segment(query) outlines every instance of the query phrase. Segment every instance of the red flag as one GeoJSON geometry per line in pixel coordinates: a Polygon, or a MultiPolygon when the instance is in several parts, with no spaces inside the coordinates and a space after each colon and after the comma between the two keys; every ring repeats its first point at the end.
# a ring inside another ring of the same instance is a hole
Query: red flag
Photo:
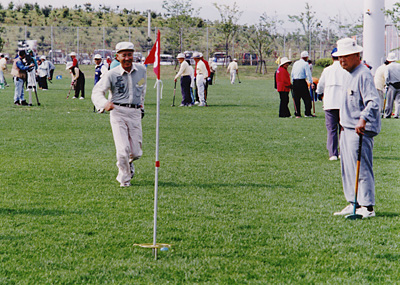
{"type": "Polygon", "coordinates": [[[160,32],[158,29],[157,39],[151,50],[144,63],[145,64],[153,64],[153,68],[154,72],[156,75],[158,80],[160,80],[160,32]]]}

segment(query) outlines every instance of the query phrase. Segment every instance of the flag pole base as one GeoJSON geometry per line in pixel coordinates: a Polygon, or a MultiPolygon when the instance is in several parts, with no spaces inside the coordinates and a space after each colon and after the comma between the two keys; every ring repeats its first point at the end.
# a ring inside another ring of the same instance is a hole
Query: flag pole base
{"type": "Polygon", "coordinates": [[[155,243],[157,244],[149,243],[146,243],[142,244],[135,244],[132,246],[136,246],[144,248],[151,248],[154,256],[155,258],[155,260],[157,260],[158,252],[159,248],[162,252],[163,251],[167,250],[173,246],[171,244],[161,243],[155,243]]]}

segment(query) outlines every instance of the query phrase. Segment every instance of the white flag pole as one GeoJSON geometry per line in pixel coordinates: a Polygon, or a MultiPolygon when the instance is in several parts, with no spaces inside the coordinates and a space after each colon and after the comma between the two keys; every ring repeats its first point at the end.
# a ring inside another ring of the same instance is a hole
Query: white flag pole
{"type": "Polygon", "coordinates": [[[158,199],[158,170],[160,166],[159,157],[159,128],[160,106],[160,102],[161,84],[161,80],[157,80],[157,95],[156,116],[156,140],[155,161],[155,183],[154,204],[154,219],[153,240],[153,247],[154,245],[153,251],[155,259],[157,259],[157,249],[156,245],[157,233],[157,221],[158,199]]]}

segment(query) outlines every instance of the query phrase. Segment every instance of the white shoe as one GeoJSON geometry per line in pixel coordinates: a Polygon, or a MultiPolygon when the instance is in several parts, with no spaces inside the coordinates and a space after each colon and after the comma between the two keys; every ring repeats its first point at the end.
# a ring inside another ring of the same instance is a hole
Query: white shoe
{"type": "Polygon", "coordinates": [[[363,207],[363,206],[361,207],[356,210],[356,214],[362,215],[364,220],[364,218],[375,217],[376,215],[374,210],[372,211],[368,211],[367,207],[363,207]]]}
{"type": "Polygon", "coordinates": [[[131,186],[130,182],[124,182],[126,183],[122,183],[121,182],[120,187],[130,187],[131,186]]]}
{"type": "Polygon", "coordinates": [[[328,159],[331,161],[335,161],[338,160],[338,157],[336,156],[332,156],[328,159]]]}
{"type": "Polygon", "coordinates": [[[185,105],[184,104],[180,104],[179,107],[184,107],[185,105]]]}
{"type": "Polygon", "coordinates": [[[84,100],[84,97],[81,97],[78,99],[83,100],[84,100]]]}
{"type": "Polygon", "coordinates": [[[205,107],[207,105],[203,102],[199,104],[198,107],[205,107]]]}
{"type": "Polygon", "coordinates": [[[193,104],[197,105],[201,102],[197,101],[194,101],[196,102],[193,104]]]}
{"type": "Polygon", "coordinates": [[[347,205],[344,209],[343,208],[340,212],[336,212],[332,215],[346,215],[353,214],[354,210],[354,205],[352,204],[347,205]]]}

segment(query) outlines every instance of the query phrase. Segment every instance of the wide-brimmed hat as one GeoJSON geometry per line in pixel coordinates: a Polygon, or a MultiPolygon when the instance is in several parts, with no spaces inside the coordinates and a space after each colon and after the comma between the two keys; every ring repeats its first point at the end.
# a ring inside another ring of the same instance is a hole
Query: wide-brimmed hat
{"type": "Polygon", "coordinates": [[[387,61],[391,62],[396,61],[399,59],[397,58],[395,53],[393,52],[392,52],[388,54],[387,61]]]}
{"type": "Polygon", "coordinates": [[[96,54],[94,57],[94,59],[102,59],[102,56],[100,54],[96,54]]]}
{"type": "Polygon", "coordinates": [[[182,58],[183,60],[185,57],[186,56],[182,53],[179,53],[176,58],[178,59],[182,58]]]}
{"type": "Polygon", "coordinates": [[[74,52],[72,52],[68,55],[71,56],[76,56],[76,53],[74,52]]]}
{"type": "Polygon", "coordinates": [[[237,60],[237,58],[235,58],[232,60],[236,62],[237,60]]]}
{"type": "Polygon", "coordinates": [[[41,55],[43,56],[40,56],[41,61],[42,60],[46,60],[46,56],[45,55],[41,55]]]}
{"type": "Polygon", "coordinates": [[[302,51],[300,57],[302,58],[309,57],[309,55],[307,51],[303,51],[303,53],[302,51]]]}
{"type": "Polygon", "coordinates": [[[195,58],[200,58],[201,57],[199,52],[194,52],[192,57],[195,58]]]}
{"type": "Polygon", "coordinates": [[[332,56],[336,57],[349,55],[359,53],[363,51],[363,47],[357,45],[356,40],[349,38],[344,38],[337,41],[337,52],[333,53],[332,56]]]}
{"type": "Polygon", "coordinates": [[[289,63],[293,62],[286,57],[282,57],[280,61],[280,65],[278,66],[281,66],[287,63],[289,63]]]}
{"type": "Polygon", "coordinates": [[[121,42],[116,45],[116,51],[117,53],[121,51],[129,50],[134,51],[134,44],[130,42],[121,42]]]}

